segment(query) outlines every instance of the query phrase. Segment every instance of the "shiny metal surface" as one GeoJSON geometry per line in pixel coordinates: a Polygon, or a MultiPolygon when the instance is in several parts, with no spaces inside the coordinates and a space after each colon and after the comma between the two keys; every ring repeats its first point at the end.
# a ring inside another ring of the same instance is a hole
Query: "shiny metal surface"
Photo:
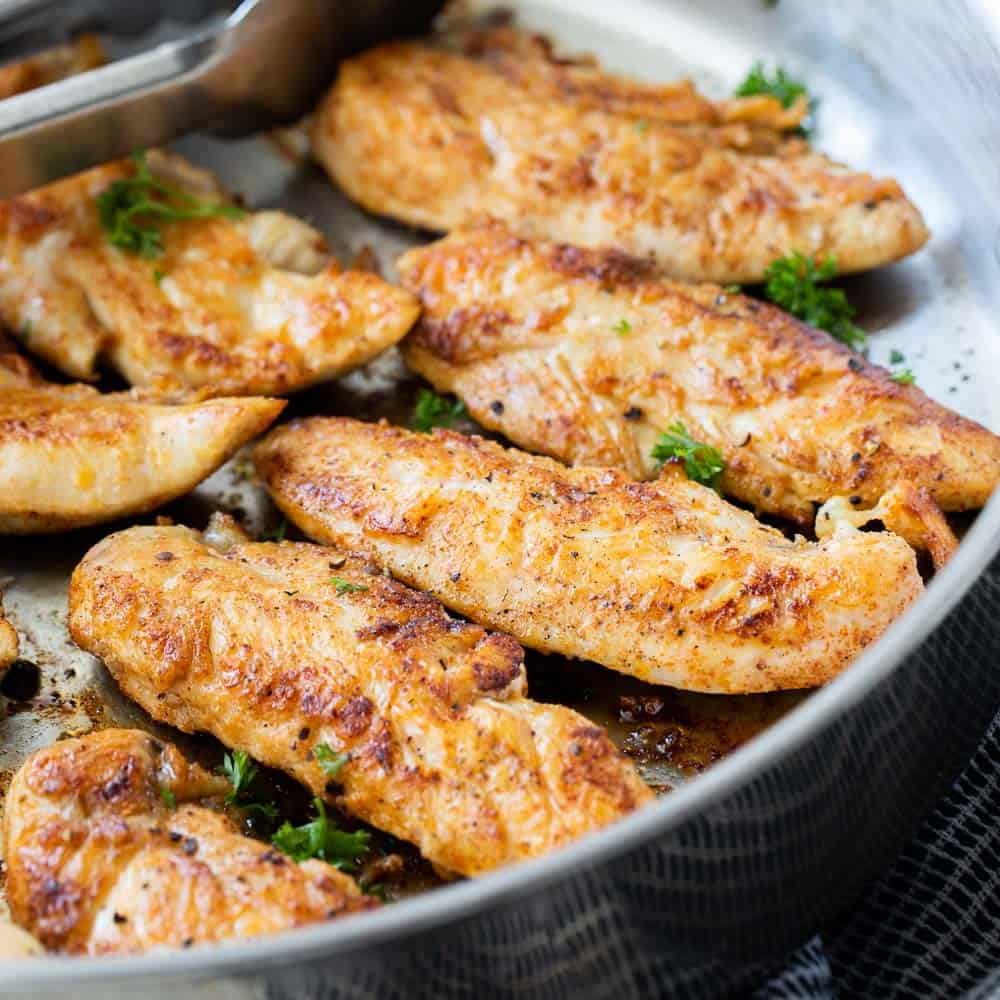
{"type": "MultiPolygon", "coordinates": [[[[135,148],[159,145],[200,128],[236,135],[290,120],[303,114],[333,73],[338,58],[383,37],[415,31],[426,25],[441,4],[435,0],[364,0],[347,4],[341,0],[243,0],[231,14],[216,24],[101,68],[0,102],[0,197],[8,196],[128,153],[135,148]]],[[[26,0],[21,0],[8,19],[0,7],[0,30],[16,22],[15,13],[27,17],[26,0]]]]}
{"type": "MultiPolygon", "coordinates": [[[[1000,502],[996,497],[971,527],[955,559],[932,583],[925,597],[842,677],[797,705],[776,706],[773,726],[690,782],[671,769],[660,778],[679,786],[653,807],[550,857],[473,882],[451,885],[359,918],[271,939],[188,953],[96,962],[47,960],[0,968],[0,996],[248,998],[510,996],[562,997],[745,994],[773,959],[844,909],[903,841],[916,818],[953,773],[999,703],[1000,565],[1000,502]]],[[[551,31],[569,48],[597,50],[611,66],[655,78],[690,72],[711,92],[726,93],[758,56],[802,70],[823,100],[818,144],[840,158],[897,176],[926,214],[934,239],[914,260],[848,282],[878,363],[898,348],[928,393],[1000,431],[1000,341],[992,318],[1000,313],[1000,177],[1000,107],[996,103],[1000,47],[985,13],[972,3],[845,0],[820,10],[808,0],[784,0],[773,10],[756,1],[620,0],[612,9],[597,0],[535,0],[517,5],[528,23],[551,31]]],[[[113,691],[101,666],[72,648],[64,631],[65,573],[100,531],[48,543],[6,541],[0,553],[0,579],[9,579],[11,615],[43,669],[43,696],[0,722],[5,741],[0,771],[65,729],[90,726],[93,705],[113,718],[141,718],[113,691]],[[44,703],[67,668],[76,670],[73,706],[44,703]]],[[[345,261],[369,245],[384,265],[422,236],[365,215],[334,192],[318,171],[283,154],[267,138],[233,142],[196,138],[182,144],[193,160],[215,168],[254,205],[280,204],[317,222],[345,261]]],[[[367,372],[297,398],[292,410],[406,416],[412,384],[399,381],[391,356],[367,372]]],[[[214,505],[243,507],[253,528],[271,526],[273,513],[237,462],[205,483],[177,514],[198,523],[214,505]]],[[[573,702],[580,676],[569,666],[545,673],[545,696],[573,702]]],[[[600,698],[577,704],[587,714],[605,711],[600,698]]]]}

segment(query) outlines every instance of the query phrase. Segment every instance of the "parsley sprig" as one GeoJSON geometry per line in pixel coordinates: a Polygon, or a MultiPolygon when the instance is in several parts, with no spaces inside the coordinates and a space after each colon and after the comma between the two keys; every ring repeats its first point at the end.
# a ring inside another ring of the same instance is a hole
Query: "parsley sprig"
{"type": "Polygon", "coordinates": [[[763,95],[769,95],[777,98],[785,108],[790,108],[800,96],[806,95],[808,103],[808,115],[802,124],[794,131],[798,134],[809,137],[815,129],[815,119],[819,104],[818,99],[810,95],[806,84],[801,80],[794,77],[781,66],[775,68],[773,75],[769,75],[762,60],[756,60],[735,92],[735,96],[740,97],[763,95]]]}
{"type": "Polygon", "coordinates": [[[423,387],[419,393],[414,410],[411,425],[417,432],[426,433],[435,427],[451,427],[458,420],[467,417],[467,411],[464,402],[458,399],[451,400],[423,387]]]}
{"type": "Polygon", "coordinates": [[[692,439],[683,423],[677,420],[659,437],[652,450],[652,457],[660,464],[672,459],[678,459],[683,461],[685,472],[690,479],[718,491],[718,481],[726,466],[721,453],[718,449],[692,439]]]}
{"type": "Polygon", "coordinates": [[[313,800],[318,815],[315,819],[300,826],[293,826],[287,819],[272,837],[272,844],[297,862],[318,858],[339,869],[347,871],[355,870],[358,862],[367,850],[370,836],[366,831],[347,832],[339,829],[327,815],[322,800],[317,798],[313,800]]]}
{"type": "Polygon", "coordinates": [[[337,595],[351,593],[365,592],[370,589],[366,586],[353,584],[346,580],[336,576],[332,576],[330,581],[335,587],[337,595]]]}
{"type": "Polygon", "coordinates": [[[338,778],[342,769],[349,759],[349,755],[346,753],[333,751],[327,744],[319,744],[314,747],[312,755],[328,778],[334,780],[338,778]]]}
{"type": "Polygon", "coordinates": [[[862,348],[867,340],[866,334],[852,322],[855,311],[842,289],[827,287],[827,283],[836,275],[836,261],[834,256],[827,257],[818,265],[812,257],[796,251],[772,261],[767,270],[765,292],[767,298],[793,315],[814,327],[825,330],[835,338],[855,350],[862,348]]]}
{"type": "Polygon", "coordinates": [[[215,217],[238,219],[245,214],[241,208],[231,204],[202,200],[155,177],[146,163],[145,151],[139,149],[132,157],[136,172],[130,177],[116,180],[96,198],[100,223],[110,243],[128,252],[147,258],[158,257],[163,251],[162,224],[182,220],[215,217]]]}
{"type": "Polygon", "coordinates": [[[268,819],[275,819],[279,813],[273,804],[251,800],[253,793],[251,787],[259,774],[259,766],[245,751],[239,750],[231,754],[226,752],[220,771],[230,781],[231,789],[223,801],[228,806],[234,806],[247,812],[256,814],[268,819]]]}

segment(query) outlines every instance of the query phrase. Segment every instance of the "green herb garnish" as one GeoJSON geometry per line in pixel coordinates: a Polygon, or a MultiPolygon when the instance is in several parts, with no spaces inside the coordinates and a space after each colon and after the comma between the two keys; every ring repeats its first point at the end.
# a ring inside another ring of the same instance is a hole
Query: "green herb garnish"
{"type": "Polygon", "coordinates": [[[231,754],[227,752],[224,757],[220,772],[230,781],[231,789],[224,801],[226,805],[239,805],[242,800],[248,797],[250,787],[259,773],[259,766],[245,751],[239,750],[231,754]]]}
{"type": "Polygon", "coordinates": [[[899,384],[913,384],[915,381],[915,376],[911,369],[907,368],[891,373],[890,378],[891,380],[899,384]]]}
{"type": "Polygon", "coordinates": [[[316,798],[314,802],[318,815],[314,820],[296,827],[286,820],[272,838],[272,845],[298,862],[314,858],[322,860],[341,870],[350,871],[355,869],[359,860],[367,850],[370,836],[366,831],[348,832],[341,830],[327,817],[322,799],[316,798]]]}
{"type": "Polygon", "coordinates": [[[246,214],[238,206],[199,199],[176,187],[156,178],[146,164],[145,151],[139,150],[131,156],[136,169],[133,176],[115,181],[97,197],[96,201],[100,223],[110,243],[128,252],[147,258],[158,257],[163,251],[161,224],[182,220],[215,217],[237,219],[246,214]]]}
{"type": "Polygon", "coordinates": [[[859,349],[867,342],[866,334],[851,321],[855,312],[842,289],[824,286],[836,275],[836,260],[832,255],[817,265],[812,257],[796,251],[772,262],[767,269],[765,294],[774,303],[814,327],[824,330],[853,349],[859,349]]]}
{"type": "Polygon", "coordinates": [[[366,586],[353,584],[348,581],[336,576],[332,576],[330,582],[335,586],[337,594],[364,592],[370,589],[366,586]]]}
{"type": "Polygon", "coordinates": [[[673,459],[683,460],[685,472],[690,479],[718,491],[718,481],[725,468],[725,462],[719,449],[691,439],[683,422],[677,421],[670,425],[657,441],[652,450],[652,457],[661,465],[666,461],[673,459]]]}
{"type": "Polygon", "coordinates": [[[899,350],[894,348],[890,351],[889,362],[892,365],[903,363],[905,360],[905,355],[899,350]]]}
{"type": "Polygon", "coordinates": [[[169,808],[172,809],[176,808],[176,797],[172,790],[162,785],[159,790],[160,797],[169,808]]]}
{"type": "Polygon", "coordinates": [[[335,752],[326,744],[319,744],[313,748],[312,755],[328,778],[336,779],[349,758],[349,754],[335,752]]]}
{"type": "Polygon", "coordinates": [[[643,118],[635,121],[634,126],[635,130],[641,134],[646,132],[650,126],[650,123],[648,119],[643,118]]]}
{"type": "Polygon", "coordinates": [[[808,136],[814,131],[815,116],[819,105],[818,99],[810,96],[806,84],[792,76],[782,67],[776,67],[773,76],[769,75],[762,60],[757,60],[735,92],[735,96],[740,97],[767,95],[777,98],[786,109],[792,107],[800,96],[806,95],[808,105],[808,115],[804,123],[795,130],[799,135],[808,136]]]}
{"type": "Polygon", "coordinates": [[[277,819],[278,809],[271,803],[251,801],[251,787],[259,774],[259,766],[245,751],[239,750],[232,754],[226,753],[219,771],[230,781],[231,789],[224,800],[225,805],[237,807],[246,813],[259,815],[270,820],[277,819]]]}
{"type": "Polygon", "coordinates": [[[415,431],[426,433],[435,427],[450,427],[458,420],[467,417],[467,411],[464,402],[458,399],[451,400],[428,389],[422,387],[416,403],[411,424],[415,431]]]}
{"type": "Polygon", "coordinates": [[[280,525],[274,531],[266,532],[261,535],[261,541],[267,541],[280,542],[284,540],[287,532],[288,524],[287,519],[283,519],[280,525]]]}
{"type": "Polygon", "coordinates": [[[631,323],[626,319],[622,318],[612,326],[612,330],[620,336],[624,336],[631,332],[632,328],[631,323]]]}

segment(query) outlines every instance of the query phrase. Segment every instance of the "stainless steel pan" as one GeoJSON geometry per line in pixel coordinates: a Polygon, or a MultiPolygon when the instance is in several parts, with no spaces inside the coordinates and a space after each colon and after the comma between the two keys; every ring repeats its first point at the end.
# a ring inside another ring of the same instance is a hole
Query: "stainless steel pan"
{"type": "MultiPolygon", "coordinates": [[[[705,698],[670,702],[704,757],[647,764],[652,780],[675,788],[654,806],[555,855],[475,881],[445,886],[368,915],[279,937],[190,952],[98,961],[44,959],[0,968],[0,996],[289,997],[605,996],[618,998],[743,993],[789,948],[843,911],[900,846],[918,817],[951,778],[999,704],[1000,500],[995,498],[971,526],[956,557],[932,582],[924,598],[836,682],[805,698],[747,699],[739,705],[705,698]],[[759,735],[699,774],[705,761],[763,726],[759,735]]],[[[528,23],[551,31],[570,48],[598,50],[612,67],[663,78],[690,71],[709,89],[727,90],[759,56],[803,70],[822,99],[819,143],[837,156],[897,176],[926,214],[935,236],[927,249],[909,262],[849,282],[878,361],[901,349],[924,389],[956,408],[1000,430],[1000,338],[995,329],[1000,271],[1000,50],[995,21],[973,0],[845,0],[819,8],[808,0],[782,0],[774,9],[758,0],[618,0],[536,0],[517,5],[528,23]]],[[[66,573],[99,532],[47,542],[3,542],[0,578],[11,578],[8,605],[41,672],[41,690],[0,721],[0,772],[59,734],[109,720],[146,721],[116,694],[99,665],[70,646],[64,628],[66,573]]],[[[338,196],[320,174],[264,138],[232,143],[196,138],[182,144],[192,159],[216,168],[254,204],[280,204],[316,220],[346,259],[369,244],[385,265],[420,236],[367,217],[338,196]]],[[[297,398],[293,411],[405,415],[411,388],[388,357],[370,371],[297,398]]],[[[213,505],[240,506],[257,529],[275,516],[237,463],[205,484],[174,513],[198,524],[213,505]]],[[[606,721],[616,713],[618,689],[602,689],[599,671],[585,675],[596,689],[581,703],[579,666],[535,663],[528,672],[547,697],[565,700],[606,721]]]]}

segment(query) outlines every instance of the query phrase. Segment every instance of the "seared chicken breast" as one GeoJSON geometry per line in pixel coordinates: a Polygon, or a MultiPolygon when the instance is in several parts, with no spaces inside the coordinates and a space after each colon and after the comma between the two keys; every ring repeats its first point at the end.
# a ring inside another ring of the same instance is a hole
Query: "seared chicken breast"
{"type": "Polygon", "coordinates": [[[676,284],[656,276],[646,264],[618,255],[518,239],[500,226],[485,226],[406,253],[398,264],[403,283],[421,298],[424,315],[403,349],[408,364],[441,390],[459,394],[476,420],[522,447],[577,464],[618,466],[635,478],[654,478],[660,466],[651,453],[658,436],[679,420],[693,438],[719,449],[727,465],[720,484],[723,491],[762,510],[811,526],[816,507],[837,496],[848,497],[856,508],[874,504],[899,484],[908,483],[929,496],[929,521],[941,528],[934,504],[950,512],[981,508],[1000,479],[1000,437],[928,398],[916,385],[897,384],[886,370],[868,362],[825,333],[808,327],[775,308],[716,286],[676,284]]]}
{"type": "Polygon", "coordinates": [[[295,778],[373,825],[412,842],[438,867],[469,876],[541,854],[619,818],[653,796],[601,729],[567,708],[536,703],[527,697],[522,650],[514,640],[449,618],[435,600],[398,584],[355,555],[309,544],[251,542],[223,521],[205,537],[184,528],[136,528],[108,537],[93,548],[74,573],[70,597],[70,629],[76,643],[103,659],[124,692],[156,717],[186,731],[202,730],[295,778]],[[321,745],[349,758],[332,785],[315,752],[321,745]]]}
{"type": "MultiPolygon", "coordinates": [[[[135,386],[146,386],[165,376],[188,387],[207,387],[215,394],[284,394],[356,368],[399,340],[414,322],[418,307],[410,295],[368,272],[344,271],[329,257],[321,235],[305,223],[279,212],[258,212],[240,218],[206,217],[164,223],[160,229],[163,251],[150,259],[111,244],[96,201],[111,185],[135,177],[136,164],[124,161],[106,165],[0,204],[0,319],[30,349],[72,377],[93,380],[101,360],[111,365],[135,386]]],[[[226,196],[213,178],[177,157],[151,153],[146,162],[154,177],[197,199],[219,202],[226,196]]]]}
{"type": "Polygon", "coordinates": [[[84,34],[71,42],[53,47],[26,58],[0,66],[0,99],[5,99],[98,67],[105,63],[106,58],[103,46],[98,37],[90,34],[84,34]]]}
{"type": "Polygon", "coordinates": [[[0,535],[56,532],[148,511],[190,491],[229,458],[236,450],[271,424],[285,406],[283,400],[249,397],[174,402],[170,393],[142,393],[135,391],[103,395],[85,385],[56,385],[42,381],[24,361],[4,348],[0,341],[0,535]]]}
{"type": "Polygon", "coordinates": [[[393,42],[346,61],[314,118],[314,155],[349,196],[371,211],[437,231],[456,229],[488,216],[504,221],[522,236],[551,238],[586,246],[612,246],[649,260],[674,277],[696,281],[753,282],[762,280],[771,261],[793,250],[835,258],[840,272],[864,270],[901,258],[921,247],[928,235],[922,217],[895,181],[855,171],[810,150],[801,140],[784,141],[806,110],[802,103],[789,115],[775,99],[756,97],[711,104],[683,83],[659,89],[604,73],[592,60],[578,64],[555,57],[547,47],[507,29],[499,35],[480,37],[463,51],[450,51],[422,42],[393,42]]]}
{"type": "Polygon", "coordinates": [[[909,545],[893,533],[863,533],[844,523],[820,543],[789,539],[678,472],[655,482],[638,482],[613,469],[566,466],[449,431],[424,435],[354,420],[318,418],[291,423],[268,436],[255,450],[256,465],[281,510],[311,538],[365,551],[402,581],[432,593],[449,607],[489,627],[502,628],[529,647],[593,661],[644,680],[696,691],[746,693],[817,685],[835,676],[924,589],[909,545]]]}
{"type": "Polygon", "coordinates": [[[266,844],[243,836],[228,818],[199,804],[203,798],[225,794],[229,783],[186,761],[174,747],[136,730],[106,730],[56,744],[35,753],[14,777],[5,802],[4,825],[8,898],[13,918],[51,951],[73,955],[128,954],[268,934],[372,908],[378,903],[362,894],[351,878],[317,859],[297,864],[266,844]]]}
{"type": "Polygon", "coordinates": [[[17,634],[15,630],[5,617],[2,599],[2,592],[0,592],[0,678],[2,678],[7,668],[17,658],[19,650],[19,643],[17,634]]]}
{"type": "Polygon", "coordinates": [[[33,957],[43,954],[43,950],[39,943],[29,934],[7,920],[0,918],[0,960],[33,957]]]}

